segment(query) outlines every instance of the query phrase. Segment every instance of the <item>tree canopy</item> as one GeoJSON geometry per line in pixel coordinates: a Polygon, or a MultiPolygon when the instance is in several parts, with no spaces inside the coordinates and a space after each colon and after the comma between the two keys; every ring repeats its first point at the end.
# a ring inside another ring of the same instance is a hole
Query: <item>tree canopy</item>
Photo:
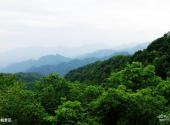
{"type": "MultiPolygon", "coordinates": [[[[33,74],[0,74],[0,118],[11,118],[12,122],[11,125],[170,125],[170,76],[169,78],[170,71],[170,39],[166,34],[165,36],[156,40],[144,50],[136,52],[133,56],[117,56],[105,61],[97,62],[72,71],[63,78],[56,74],[51,74],[45,77],[33,74]]],[[[1,119],[0,124],[5,124],[1,119]]]]}

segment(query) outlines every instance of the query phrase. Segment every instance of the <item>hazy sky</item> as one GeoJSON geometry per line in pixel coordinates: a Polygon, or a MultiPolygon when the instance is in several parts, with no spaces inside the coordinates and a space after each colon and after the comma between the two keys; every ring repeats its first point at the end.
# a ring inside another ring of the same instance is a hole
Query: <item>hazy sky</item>
{"type": "Polygon", "coordinates": [[[0,0],[0,52],[9,50],[20,47],[41,46],[41,47],[48,46],[80,46],[89,45],[95,46],[99,48],[113,48],[122,45],[124,46],[150,41],[162,35],[166,32],[170,30],[170,0],[0,0]]]}

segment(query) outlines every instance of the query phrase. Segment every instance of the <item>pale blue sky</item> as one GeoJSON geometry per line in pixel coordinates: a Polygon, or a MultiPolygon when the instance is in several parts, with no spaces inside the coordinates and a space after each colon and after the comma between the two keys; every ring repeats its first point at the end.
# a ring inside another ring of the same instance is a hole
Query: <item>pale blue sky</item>
{"type": "Polygon", "coordinates": [[[166,32],[170,30],[170,18],[169,14],[170,10],[170,0],[0,0],[0,52],[4,51],[8,51],[16,48],[29,47],[45,47],[76,46],[80,46],[91,45],[96,46],[96,49],[101,48],[116,48],[119,46],[126,46],[139,43],[144,42],[150,41],[162,35],[166,32]]]}

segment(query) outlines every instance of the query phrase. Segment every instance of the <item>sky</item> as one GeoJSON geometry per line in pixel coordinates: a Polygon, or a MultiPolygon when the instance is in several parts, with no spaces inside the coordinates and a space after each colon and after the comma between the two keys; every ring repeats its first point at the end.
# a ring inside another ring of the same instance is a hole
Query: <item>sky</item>
{"type": "Polygon", "coordinates": [[[0,53],[9,52],[15,50],[24,48],[39,47],[55,47],[61,49],[71,47],[76,47],[76,49],[80,48],[85,47],[86,51],[94,49],[103,49],[110,48],[117,49],[120,47],[125,47],[136,44],[144,42],[148,42],[153,40],[161,36],[170,30],[170,6],[169,8],[170,2],[169,0],[0,0],[0,53]]]}

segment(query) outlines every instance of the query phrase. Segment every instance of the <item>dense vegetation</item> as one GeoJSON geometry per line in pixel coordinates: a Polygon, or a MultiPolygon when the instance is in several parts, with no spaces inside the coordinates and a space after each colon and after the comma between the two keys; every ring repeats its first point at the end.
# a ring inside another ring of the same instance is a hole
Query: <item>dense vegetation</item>
{"type": "Polygon", "coordinates": [[[165,79],[165,78],[170,76],[170,36],[167,36],[165,33],[164,37],[159,38],[151,43],[148,47],[148,48],[143,51],[139,51],[134,54],[132,58],[132,61],[137,61],[144,62],[142,63],[146,65],[149,64],[153,64],[156,68],[156,74],[160,76],[165,79]]]}
{"type": "Polygon", "coordinates": [[[44,65],[37,67],[33,67],[27,70],[26,72],[35,73],[37,73],[45,76],[50,74],[53,73],[57,73],[62,76],[63,76],[69,72],[70,71],[77,68],[85,66],[85,65],[93,63],[97,61],[102,61],[108,59],[113,56],[120,55],[120,54],[123,55],[128,55],[128,53],[126,52],[115,52],[112,50],[107,50],[109,51],[104,50],[103,51],[99,51],[92,53],[88,54],[78,58],[79,59],[74,59],[70,61],[61,63],[54,65],[44,65]],[[103,53],[103,54],[100,53],[104,52],[103,53]]]}
{"type": "Polygon", "coordinates": [[[69,82],[55,74],[43,78],[35,83],[33,89],[28,89],[23,82],[17,81],[15,75],[3,74],[0,75],[0,117],[8,117],[12,118],[12,124],[15,125],[58,125],[159,125],[160,123],[158,116],[163,115],[168,116],[170,109],[169,105],[170,103],[169,95],[170,85],[170,81],[166,80],[166,81],[155,75],[155,69],[153,65],[143,66],[142,63],[135,62],[126,66],[121,70],[117,72],[112,72],[112,75],[108,76],[107,84],[100,85],[94,84],[93,85],[87,84],[82,84],[78,82],[69,82]]]}
{"type": "Polygon", "coordinates": [[[157,39],[150,44],[147,48],[147,49],[137,51],[135,54],[130,57],[129,56],[117,57],[113,57],[112,59],[101,62],[97,62],[93,64],[87,65],[87,66],[76,69],[69,72],[65,77],[67,80],[74,81],[78,80],[82,82],[99,82],[99,83],[108,77],[111,73],[111,71],[115,70],[119,70],[119,69],[124,67],[124,64],[128,63],[137,62],[142,62],[145,66],[151,64],[155,66],[155,71],[157,75],[164,79],[165,79],[170,76],[170,36],[167,36],[166,34],[162,37],[157,39]],[[100,77],[95,77],[98,76],[100,77]]]}
{"type": "MultiPolygon", "coordinates": [[[[17,75],[13,74],[0,74],[0,118],[12,118],[12,125],[170,125],[170,80],[167,76],[168,70],[163,67],[159,70],[167,73],[165,75],[159,74],[158,70],[159,64],[143,60],[150,60],[150,56],[143,56],[143,53],[152,52],[152,50],[160,51],[160,56],[153,56],[161,64],[162,53],[167,57],[165,50],[159,50],[159,47],[155,48],[157,45],[157,40],[155,41],[145,50],[137,53],[133,56],[118,56],[102,62],[97,62],[78,69],[73,71],[66,76],[69,81],[56,74],[52,74],[44,78],[32,76],[35,80],[28,84],[28,74],[20,74],[22,79],[18,79],[17,75]],[[140,60],[140,56],[145,58],[140,60]]],[[[160,39],[165,39],[160,44],[162,48],[169,46],[170,40],[165,36],[160,39]]]]}
{"type": "Polygon", "coordinates": [[[66,79],[72,81],[73,81],[77,80],[81,82],[84,82],[89,83],[87,82],[93,83],[97,83],[101,84],[101,82],[103,82],[108,78],[112,71],[118,71],[123,68],[126,64],[126,63],[130,61],[130,57],[129,56],[125,56],[121,55],[123,56],[117,56],[113,57],[108,60],[104,61],[98,61],[92,64],[87,65],[71,71],[67,74],[65,76],[66,79]]]}

